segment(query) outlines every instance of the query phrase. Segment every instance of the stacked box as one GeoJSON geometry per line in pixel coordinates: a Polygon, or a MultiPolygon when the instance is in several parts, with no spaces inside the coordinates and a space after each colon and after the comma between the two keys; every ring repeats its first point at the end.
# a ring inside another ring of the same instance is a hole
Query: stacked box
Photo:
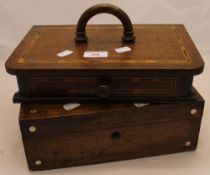
{"type": "Polygon", "coordinates": [[[126,13],[119,8],[109,4],[100,4],[90,8],[83,13],[79,20],[77,25],[47,26],[33,26],[6,62],[6,68],[7,72],[16,76],[19,90],[14,96],[13,101],[21,104],[19,119],[23,142],[28,163],[30,170],[41,170],[97,163],[173,153],[192,150],[196,149],[204,105],[204,101],[200,94],[192,87],[193,76],[202,73],[204,66],[204,62],[184,26],[179,24],[159,25],[133,25],[126,13]],[[90,25],[86,27],[88,20],[98,13],[109,13],[120,19],[123,25],[90,25]]]}

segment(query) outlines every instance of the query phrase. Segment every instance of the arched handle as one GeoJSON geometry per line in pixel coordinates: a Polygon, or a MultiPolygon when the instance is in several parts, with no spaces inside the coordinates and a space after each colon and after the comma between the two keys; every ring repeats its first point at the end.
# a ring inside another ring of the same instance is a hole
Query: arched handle
{"type": "Polygon", "coordinates": [[[128,16],[124,11],[117,7],[113,5],[109,4],[99,4],[94,6],[93,6],[86,10],[81,16],[77,24],[76,35],[75,40],[77,41],[75,42],[82,43],[87,42],[88,38],[86,34],[86,25],[90,18],[97,14],[104,13],[106,13],[111,14],[115,16],[122,22],[124,29],[124,34],[122,37],[123,44],[124,43],[134,43],[135,41],[134,33],[132,24],[128,16]]]}

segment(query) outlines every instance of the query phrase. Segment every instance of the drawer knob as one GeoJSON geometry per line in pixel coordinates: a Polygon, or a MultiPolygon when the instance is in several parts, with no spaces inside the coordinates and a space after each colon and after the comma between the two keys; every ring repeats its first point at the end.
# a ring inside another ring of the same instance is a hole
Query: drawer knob
{"type": "Polygon", "coordinates": [[[97,88],[97,93],[100,98],[104,98],[108,97],[111,93],[111,88],[107,85],[99,85],[97,88]]]}

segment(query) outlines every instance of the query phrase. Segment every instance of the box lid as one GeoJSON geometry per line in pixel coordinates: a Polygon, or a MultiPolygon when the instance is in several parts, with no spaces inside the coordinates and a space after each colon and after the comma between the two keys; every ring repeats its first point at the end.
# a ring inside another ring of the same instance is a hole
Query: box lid
{"type": "MultiPolygon", "coordinates": [[[[113,118],[111,114],[113,112],[116,117],[126,120],[131,118],[135,116],[134,113],[129,113],[133,110],[137,112],[136,118],[140,119],[144,118],[143,112],[154,114],[150,116],[152,117],[145,116],[147,121],[151,122],[155,120],[149,121],[152,119],[160,119],[160,121],[164,121],[167,117],[167,120],[188,119],[193,119],[196,117],[202,117],[202,114],[204,102],[203,98],[195,88],[192,88],[188,96],[178,99],[171,101],[164,101],[164,103],[161,101],[149,102],[119,103],[82,103],[74,108],[68,108],[68,110],[64,109],[65,104],[59,103],[42,103],[22,103],[20,112],[19,117],[20,120],[29,120],[44,119],[48,119],[64,117],[73,118],[71,119],[83,117],[84,122],[87,126],[88,116],[92,116],[96,115],[93,121],[97,120],[97,118],[101,118],[103,115],[105,119],[109,118],[113,118]],[[189,118],[191,108],[192,109],[197,109],[197,113],[191,118],[189,118]],[[181,109],[183,115],[177,115],[176,109],[181,109]],[[165,113],[165,118],[159,114],[165,113]],[[138,112],[142,112],[140,116],[138,112]],[[154,109],[158,110],[156,113],[154,109]],[[117,114],[120,110],[122,112],[117,114]],[[172,115],[168,115],[169,112],[172,115]],[[164,109],[168,109],[167,111],[164,109]]],[[[74,103],[68,103],[69,106],[74,106],[74,103]]],[[[111,124],[115,120],[112,120],[111,124]]],[[[103,122],[100,123],[103,124],[103,122]]]]}
{"type": "Polygon", "coordinates": [[[41,70],[48,72],[60,73],[64,70],[67,74],[72,72],[77,73],[93,71],[95,70],[95,73],[100,73],[100,71],[107,72],[111,70],[128,72],[132,73],[132,71],[143,73],[172,73],[179,74],[177,73],[197,74],[201,73],[203,69],[204,63],[198,51],[189,36],[183,25],[134,25],[134,30],[136,39],[134,44],[123,44],[120,40],[123,28],[121,25],[92,25],[87,27],[87,31],[89,39],[87,43],[76,43],[74,39],[76,27],[77,26],[70,25],[66,26],[34,26],[21,42],[6,62],[6,68],[9,73],[14,74],[24,73],[26,71],[29,73],[37,73],[41,70]],[[84,58],[83,55],[85,51],[108,51],[108,58],[84,58]],[[114,49],[128,45],[132,50],[131,52],[117,53],[114,49]],[[65,57],[61,58],[57,56],[58,53],[65,50],[72,50],[74,53],[65,57]]]}

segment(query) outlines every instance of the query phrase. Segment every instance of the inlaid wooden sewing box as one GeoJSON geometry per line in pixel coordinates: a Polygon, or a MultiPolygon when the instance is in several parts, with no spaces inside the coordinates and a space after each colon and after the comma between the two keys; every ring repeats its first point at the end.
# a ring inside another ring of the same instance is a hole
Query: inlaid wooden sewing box
{"type": "Polygon", "coordinates": [[[19,87],[19,92],[14,95],[14,102],[59,102],[81,100],[79,101],[114,100],[121,100],[155,99],[166,99],[186,96],[189,92],[192,85],[193,76],[203,72],[204,63],[199,53],[184,26],[175,24],[169,25],[133,25],[126,13],[117,7],[106,4],[101,4],[93,7],[84,12],[80,18],[77,25],[34,26],[24,38],[12,54],[6,63],[6,69],[8,73],[16,75],[19,87]],[[120,19],[122,25],[86,25],[89,19],[99,13],[109,13],[120,19]],[[104,51],[108,52],[107,58],[87,58],[83,56],[85,51],[104,51]],[[121,53],[117,53],[114,49],[126,46],[131,47],[132,51],[121,53]],[[62,58],[58,57],[57,54],[65,50],[72,50],[72,54],[62,58]]]}
{"type": "Polygon", "coordinates": [[[28,165],[31,170],[41,170],[66,167],[70,166],[92,164],[118,160],[122,160],[149,156],[166,154],[193,150],[196,148],[198,139],[204,104],[203,99],[194,89],[188,97],[168,102],[150,103],[145,105],[141,105],[134,103],[85,103],[74,109],[69,111],[65,110],[62,103],[58,104],[21,104],[19,119],[28,165]]]}

